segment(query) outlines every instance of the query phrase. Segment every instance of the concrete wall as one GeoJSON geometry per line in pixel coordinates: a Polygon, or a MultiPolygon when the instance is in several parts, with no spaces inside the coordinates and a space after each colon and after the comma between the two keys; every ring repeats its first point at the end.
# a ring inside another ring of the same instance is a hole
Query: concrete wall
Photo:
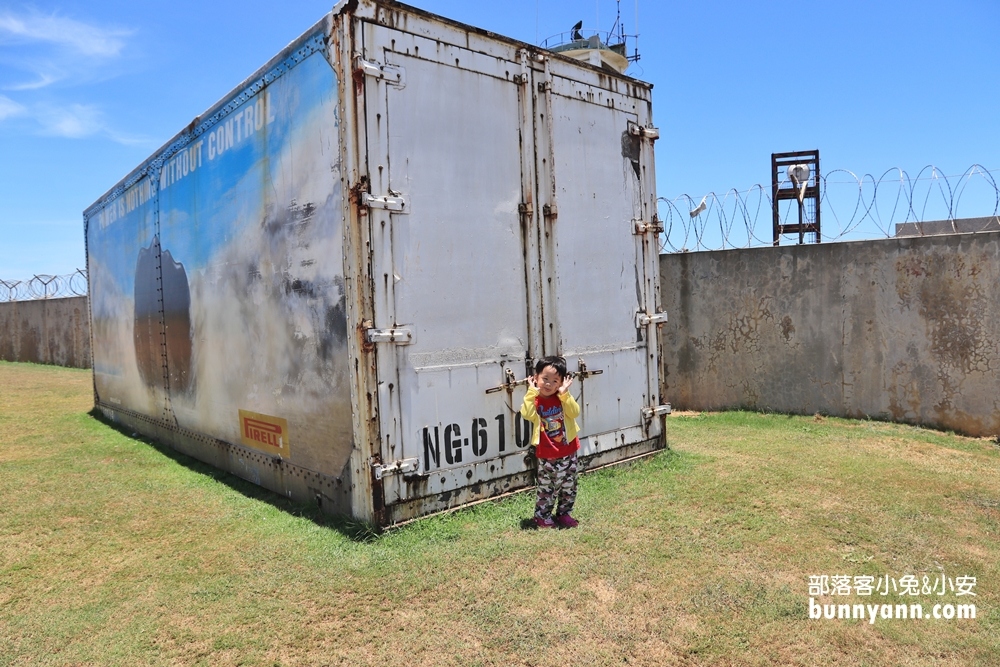
{"type": "Polygon", "coordinates": [[[663,363],[670,401],[676,409],[708,410],[741,407],[807,414],[818,412],[840,416],[881,418],[934,426],[980,436],[1000,434],[1000,232],[664,255],[660,257],[664,306],[670,317],[664,329],[663,363]]]}
{"type": "Polygon", "coordinates": [[[1000,230],[1000,216],[933,221],[918,223],[896,223],[895,228],[895,237],[953,234],[958,233],[969,233],[995,231],[1000,230]]]}
{"type": "Polygon", "coordinates": [[[82,368],[89,368],[91,364],[90,329],[87,296],[38,300],[7,302],[0,303],[0,360],[31,362],[82,368]]]}

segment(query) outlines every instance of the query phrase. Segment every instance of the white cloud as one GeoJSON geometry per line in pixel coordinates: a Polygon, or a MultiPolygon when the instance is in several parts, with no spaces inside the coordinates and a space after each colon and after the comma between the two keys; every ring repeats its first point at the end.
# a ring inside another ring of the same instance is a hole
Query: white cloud
{"type": "Polygon", "coordinates": [[[7,118],[23,114],[26,112],[26,108],[22,105],[5,96],[0,95],[0,121],[1,121],[7,118]]]}
{"type": "Polygon", "coordinates": [[[53,13],[47,14],[34,10],[16,11],[0,7],[0,82],[0,88],[10,95],[0,95],[0,123],[8,122],[16,116],[33,123],[35,132],[47,136],[75,139],[101,137],[126,145],[150,145],[149,138],[123,134],[114,129],[99,105],[74,102],[50,91],[62,84],[78,87],[111,76],[125,64],[125,53],[132,30],[73,19],[53,13]]]}
{"type": "Polygon", "coordinates": [[[6,90],[15,91],[36,90],[47,86],[59,80],[62,76],[50,73],[36,72],[35,74],[38,78],[34,81],[30,81],[25,83],[9,85],[5,87],[6,90]]]}
{"type": "Polygon", "coordinates": [[[118,56],[126,45],[125,38],[133,33],[128,30],[98,26],[55,15],[44,15],[37,13],[19,16],[7,12],[0,14],[0,41],[43,42],[57,45],[75,54],[89,57],[106,58],[118,56]]]}
{"type": "Polygon", "coordinates": [[[151,139],[147,137],[121,133],[113,129],[108,123],[102,110],[95,105],[73,103],[62,106],[39,106],[34,115],[41,128],[41,133],[45,135],[75,139],[95,137],[104,137],[122,145],[155,147],[151,139]]]}
{"type": "Polygon", "coordinates": [[[0,10],[0,66],[0,71],[7,82],[2,88],[12,91],[28,91],[42,89],[61,81],[82,82],[106,76],[113,62],[122,58],[132,31],[115,27],[102,26],[56,15],[42,14],[36,11],[18,14],[7,10],[0,10]],[[16,83],[17,77],[25,80],[16,83]]]}
{"type": "Polygon", "coordinates": [[[113,141],[122,145],[144,147],[149,150],[155,149],[159,146],[158,142],[150,137],[142,135],[135,135],[123,133],[109,129],[105,129],[105,134],[113,141]]]}
{"type": "Polygon", "coordinates": [[[95,135],[104,132],[103,113],[95,105],[70,104],[63,107],[47,107],[40,110],[37,117],[43,128],[43,132],[50,135],[71,138],[82,138],[95,135]]]}

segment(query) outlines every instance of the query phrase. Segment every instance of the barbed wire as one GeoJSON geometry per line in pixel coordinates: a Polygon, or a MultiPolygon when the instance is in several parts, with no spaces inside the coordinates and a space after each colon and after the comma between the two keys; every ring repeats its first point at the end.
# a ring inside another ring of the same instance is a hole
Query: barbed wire
{"type": "MultiPolygon", "coordinates": [[[[998,228],[1000,207],[1000,187],[993,172],[976,163],[961,175],[946,176],[934,165],[925,166],[913,179],[901,168],[888,169],[878,179],[868,173],[861,177],[848,170],[838,168],[819,177],[822,218],[822,241],[888,238],[896,235],[896,226],[908,224],[907,233],[919,235],[935,231],[921,227],[930,221],[954,221],[962,219],[960,208],[963,196],[973,199],[975,216],[966,216],[983,228],[964,228],[964,232],[998,228]],[[968,187],[975,183],[980,190],[973,196],[967,196],[968,187]],[[930,200],[935,189],[938,197],[934,205],[930,200]]],[[[659,197],[659,216],[664,226],[660,247],[667,253],[767,246],[773,243],[772,193],[770,186],[757,184],[744,191],[732,189],[722,195],[712,192],[701,198],[698,204],[687,194],[670,199],[659,197]]],[[[73,273],[62,275],[38,274],[27,280],[0,280],[0,302],[18,301],[88,295],[87,270],[78,269],[73,273]]],[[[783,225],[794,209],[792,205],[785,210],[783,225]]]]}
{"type": "MultiPolygon", "coordinates": [[[[997,228],[996,216],[1000,210],[1000,188],[993,172],[976,163],[961,175],[947,176],[933,164],[925,167],[913,178],[901,168],[888,169],[877,178],[868,173],[861,177],[848,170],[838,168],[819,177],[822,242],[894,237],[897,225],[908,224],[907,235],[932,233],[931,227],[921,227],[931,221],[957,221],[967,210],[975,214],[964,216],[976,221],[970,232],[997,228]],[[966,204],[961,211],[964,195],[966,204]]],[[[667,253],[767,246],[773,244],[772,192],[770,186],[758,184],[744,191],[732,189],[722,195],[712,192],[697,200],[685,194],[672,199],[658,198],[659,214],[665,228],[661,238],[661,251],[667,253]]],[[[783,212],[779,211],[783,225],[798,221],[789,219],[797,209],[793,203],[783,212]]]]}
{"type": "Polygon", "coordinates": [[[40,274],[26,280],[8,280],[0,279],[0,302],[22,301],[77,296],[86,296],[88,292],[88,284],[87,271],[78,268],[75,272],[63,275],[52,275],[40,274]]]}

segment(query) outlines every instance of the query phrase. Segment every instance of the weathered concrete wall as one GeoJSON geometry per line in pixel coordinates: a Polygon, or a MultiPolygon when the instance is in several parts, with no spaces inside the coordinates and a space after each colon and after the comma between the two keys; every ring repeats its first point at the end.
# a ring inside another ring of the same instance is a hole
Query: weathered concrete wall
{"type": "Polygon", "coordinates": [[[90,329],[87,297],[74,297],[0,303],[0,360],[41,363],[81,368],[89,368],[91,364],[90,329]]]}
{"type": "Polygon", "coordinates": [[[919,223],[896,223],[895,228],[895,237],[914,236],[938,235],[995,231],[1000,230],[1000,215],[999,216],[985,217],[932,221],[919,223]]]}
{"type": "Polygon", "coordinates": [[[741,407],[807,414],[818,412],[840,416],[881,418],[951,429],[972,435],[1000,434],[1000,232],[987,233],[665,255],[660,256],[664,306],[670,318],[663,332],[664,348],[662,358],[670,401],[676,409],[708,410],[741,407]]]}

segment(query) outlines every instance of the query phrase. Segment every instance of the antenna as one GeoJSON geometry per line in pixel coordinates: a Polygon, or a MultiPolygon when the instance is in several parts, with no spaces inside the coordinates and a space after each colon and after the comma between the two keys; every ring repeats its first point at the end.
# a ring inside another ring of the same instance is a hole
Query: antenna
{"type": "Polygon", "coordinates": [[[635,0],[635,29],[634,56],[631,58],[629,58],[630,62],[637,62],[640,58],[638,50],[639,22],[638,15],[639,17],[639,4],[638,0],[635,0]]]}
{"type": "Polygon", "coordinates": [[[624,24],[621,19],[621,0],[616,0],[616,21],[610,32],[608,33],[609,41],[616,38],[619,45],[621,45],[619,53],[630,63],[637,62],[640,58],[637,45],[638,35],[638,0],[636,0],[636,12],[635,16],[636,26],[636,34],[627,36],[624,24]],[[628,55],[626,41],[628,37],[632,37],[634,41],[633,55],[628,55]]]}

